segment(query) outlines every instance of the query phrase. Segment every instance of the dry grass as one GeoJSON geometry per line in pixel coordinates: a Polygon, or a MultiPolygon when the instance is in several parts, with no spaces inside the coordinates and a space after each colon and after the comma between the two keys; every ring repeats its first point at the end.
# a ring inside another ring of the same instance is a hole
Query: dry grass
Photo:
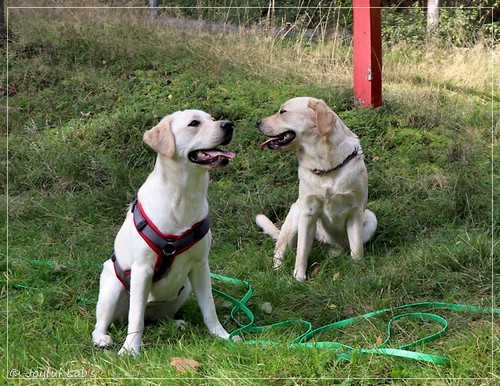
{"type": "Polygon", "coordinates": [[[407,47],[396,47],[390,52],[385,52],[384,71],[384,79],[388,84],[401,83],[412,83],[433,85],[450,86],[454,89],[460,89],[480,93],[492,93],[492,80],[500,76],[498,61],[499,57],[496,51],[481,44],[470,48],[446,48],[430,47],[417,50],[407,47]]]}
{"type": "MultiPolygon", "coordinates": [[[[247,30],[234,34],[216,34],[197,31],[195,37],[188,45],[193,45],[193,51],[208,58],[212,55],[225,57],[235,66],[244,68],[251,73],[275,79],[289,77],[302,79],[308,83],[321,85],[330,84],[335,87],[352,87],[352,41],[338,34],[329,35],[321,34],[319,38],[310,38],[307,28],[294,37],[289,37],[255,30],[251,33],[247,30]]],[[[416,47],[383,45],[383,72],[384,92],[401,98],[401,89],[412,100],[411,90],[422,92],[422,87],[427,88],[431,99],[435,98],[441,88],[465,94],[483,95],[486,102],[492,97],[492,92],[499,92],[492,89],[493,80],[500,78],[500,71],[498,51],[482,44],[467,48],[444,47],[416,47]]],[[[170,33],[168,29],[160,33],[170,33]]]]}
{"type": "MultiPolygon", "coordinates": [[[[161,16],[154,25],[152,32],[160,42],[175,40],[191,48],[194,53],[208,59],[212,56],[223,56],[235,66],[242,67],[254,74],[275,78],[292,76],[301,78],[307,82],[318,84],[331,84],[335,87],[352,87],[352,35],[341,23],[341,17],[337,17],[337,22],[327,28],[327,20],[339,16],[334,9],[320,10],[319,22],[313,23],[304,15],[291,23],[283,23],[279,28],[269,29],[269,19],[262,20],[255,28],[239,27],[239,33],[204,31],[197,26],[190,30],[185,28],[179,41],[179,30],[165,24],[161,16]]],[[[383,70],[384,92],[398,95],[401,88],[411,89],[414,82],[419,89],[423,83],[430,88],[431,95],[436,88],[449,87],[460,92],[492,95],[492,81],[499,78],[500,71],[498,50],[481,44],[466,48],[442,48],[447,45],[418,47],[392,42],[383,48],[383,70]]],[[[97,13],[91,9],[87,10],[70,7],[81,7],[81,2],[56,0],[22,0],[7,3],[8,6],[25,7],[67,7],[63,9],[34,9],[22,11],[32,16],[39,17],[45,14],[55,19],[78,22],[84,18],[118,18],[129,22],[143,24],[148,22],[149,12],[144,2],[131,0],[118,4],[101,0],[90,0],[85,3],[85,7],[109,7],[97,13]]],[[[179,13],[172,9],[163,14],[175,16],[179,13]]],[[[227,20],[231,10],[227,10],[227,15],[220,20],[227,20]]]]}

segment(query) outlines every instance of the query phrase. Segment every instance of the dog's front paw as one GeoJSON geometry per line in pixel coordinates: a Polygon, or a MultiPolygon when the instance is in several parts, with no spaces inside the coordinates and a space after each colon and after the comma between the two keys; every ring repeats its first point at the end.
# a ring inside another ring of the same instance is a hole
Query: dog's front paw
{"type": "Polygon", "coordinates": [[[212,328],[209,328],[210,333],[216,336],[225,340],[228,340],[229,336],[229,334],[220,324],[212,328]]]}
{"type": "Polygon", "coordinates": [[[273,261],[273,269],[277,270],[278,269],[282,266],[283,262],[283,258],[278,256],[274,256],[273,261]]]}
{"type": "Polygon", "coordinates": [[[358,261],[363,259],[363,254],[364,256],[362,249],[361,251],[354,252],[356,251],[351,251],[351,256],[353,260],[357,260],[358,261]]]}
{"type": "Polygon", "coordinates": [[[306,281],[307,280],[307,276],[305,272],[301,272],[297,270],[294,272],[294,276],[297,281],[302,282],[306,281]]]}
{"type": "Polygon", "coordinates": [[[140,353],[139,350],[139,348],[126,347],[126,345],[125,345],[119,350],[118,354],[119,356],[123,356],[138,357],[140,353]]]}
{"type": "Polygon", "coordinates": [[[295,279],[300,282],[303,282],[307,280],[307,276],[305,275],[295,275],[295,279]]]}
{"type": "Polygon", "coordinates": [[[111,346],[113,342],[112,338],[108,335],[100,333],[93,333],[92,336],[94,344],[95,347],[104,348],[111,346]]]}

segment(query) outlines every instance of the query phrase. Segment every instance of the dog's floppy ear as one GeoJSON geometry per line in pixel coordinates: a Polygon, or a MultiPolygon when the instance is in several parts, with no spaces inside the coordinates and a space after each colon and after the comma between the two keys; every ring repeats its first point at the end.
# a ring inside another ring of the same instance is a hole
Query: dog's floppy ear
{"type": "Polygon", "coordinates": [[[320,135],[322,136],[326,136],[336,124],[336,117],[335,113],[331,110],[323,100],[311,98],[308,106],[315,111],[316,119],[316,125],[320,135]]]}
{"type": "Polygon", "coordinates": [[[173,134],[170,125],[170,120],[163,118],[160,123],[151,129],[145,132],[143,139],[145,143],[158,153],[160,153],[168,157],[172,157],[175,153],[175,142],[173,134]]]}

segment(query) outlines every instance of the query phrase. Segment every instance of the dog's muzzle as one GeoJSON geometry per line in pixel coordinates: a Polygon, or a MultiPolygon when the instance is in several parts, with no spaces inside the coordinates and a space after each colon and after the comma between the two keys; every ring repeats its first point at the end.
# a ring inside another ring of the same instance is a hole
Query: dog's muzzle
{"type": "MultiPolygon", "coordinates": [[[[230,159],[234,158],[235,154],[229,151],[221,150],[217,148],[213,148],[211,149],[200,149],[192,151],[188,154],[188,157],[191,162],[202,166],[213,167],[220,167],[225,166],[229,163],[230,159]]],[[[234,126],[232,122],[228,121],[221,121],[220,126],[224,133],[223,141],[219,144],[222,146],[229,144],[233,138],[234,132],[234,126]]]]}

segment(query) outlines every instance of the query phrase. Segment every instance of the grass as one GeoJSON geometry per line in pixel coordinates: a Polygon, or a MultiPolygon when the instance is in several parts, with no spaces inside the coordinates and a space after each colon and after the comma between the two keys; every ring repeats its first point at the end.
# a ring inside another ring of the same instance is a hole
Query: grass
{"type": "MultiPolygon", "coordinates": [[[[8,127],[2,126],[1,146],[8,149],[8,201],[8,247],[0,245],[3,275],[4,327],[3,373],[9,378],[18,374],[36,383],[49,376],[54,384],[64,384],[71,377],[84,384],[161,384],[165,378],[176,384],[416,384],[493,384],[500,374],[492,357],[498,354],[498,327],[490,316],[442,311],[451,328],[443,338],[415,350],[452,358],[451,366],[440,366],[380,356],[360,356],[346,363],[329,351],[237,345],[233,347],[208,335],[194,298],[185,307],[186,330],[178,330],[168,321],[146,327],[142,355],[138,360],[117,357],[118,346],[105,351],[94,350],[90,339],[101,263],[108,257],[127,204],[153,167],[154,155],[142,142],[142,133],[171,111],[200,107],[219,119],[232,119],[238,133],[230,147],[238,156],[227,170],[212,173],[209,195],[214,242],[211,254],[211,271],[251,282],[255,293],[249,305],[261,325],[289,319],[307,319],[315,327],[375,310],[419,301],[441,301],[489,306],[499,303],[493,287],[498,284],[497,237],[498,209],[491,206],[498,193],[491,174],[497,143],[498,94],[492,94],[491,78],[499,76],[488,46],[438,49],[396,45],[384,48],[384,105],[377,109],[359,109],[354,106],[350,80],[351,50],[346,42],[272,38],[264,34],[214,34],[147,25],[136,12],[121,10],[32,10],[10,9],[8,55],[8,110],[8,127]],[[254,226],[254,217],[260,211],[281,222],[297,195],[296,162],[293,154],[276,154],[260,150],[255,121],[274,112],[284,100],[297,95],[311,95],[326,100],[361,139],[365,151],[370,187],[369,207],[377,214],[380,226],[361,263],[352,261],[347,254],[332,256],[327,246],[316,245],[310,258],[310,280],[299,284],[292,278],[293,253],[288,253],[284,268],[276,273],[271,267],[273,243],[254,226]],[[192,358],[204,365],[195,372],[180,373],[168,363],[172,357],[192,358]],[[264,301],[273,305],[271,315],[260,309],[264,301]]],[[[326,337],[357,347],[372,347],[385,333],[386,317],[326,337]]],[[[426,335],[433,326],[401,323],[397,330],[396,345],[426,335]]],[[[263,337],[284,343],[290,342],[298,331],[278,330],[264,333],[263,337]]],[[[218,315],[229,331],[236,328],[222,299],[217,299],[218,315]]],[[[123,342],[127,326],[115,325],[111,332],[116,342],[123,342]]],[[[213,283],[232,294],[241,294],[239,288],[213,283]]]]}

